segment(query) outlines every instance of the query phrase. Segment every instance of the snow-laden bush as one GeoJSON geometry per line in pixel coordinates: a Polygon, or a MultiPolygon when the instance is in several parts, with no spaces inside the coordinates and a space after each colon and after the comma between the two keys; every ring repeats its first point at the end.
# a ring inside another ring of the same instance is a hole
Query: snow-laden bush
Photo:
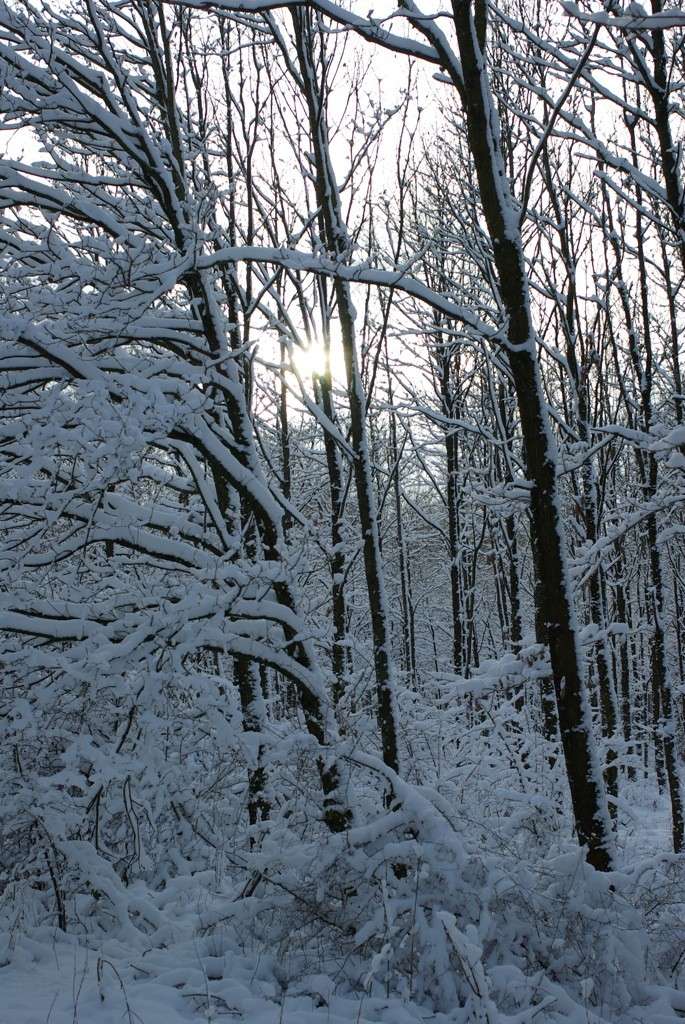
{"type": "MultiPolygon", "coordinates": [[[[49,921],[79,935],[86,944],[114,941],[133,951],[174,946],[181,919],[207,958],[235,953],[259,961],[277,993],[317,987],[312,978],[327,976],[335,992],[396,996],[456,1015],[454,1020],[572,1020],[579,1007],[601,1020],[617,1021],[633,1007],[653,1002],[659,986],[678,986],[685,965],[684,866],[679,858],[653,856],[604,876],[588,868],[552,795],[533,783],[549,751],[515,728],[511,703],[493,698],[472,703],[470,725],[454,731],[430,705],[434,694],[404,693],[414,708],[405,742],[413,750],[412,782],[394,777],[374,753],[363,707],[357,709],[357,738],[343,743],[355,816],[349,831],[337,836],[326,832],[317,786],[311,738],[286,719],[273,721],[267,768],[271,814],[267,825],[248,825],[245,771],[252,754],[216,676],[198,671],[187,676],[182,687],[158,673],[131,681],[137,710],[130,723],[120,691],[108,687],[105,674],[89,689],[63,690],[50,718],[6,716],[21,765],[30,755],[45,767],[25,779],[14,763],[2,845],[4,961],[11,960],[15,938],[49,921]],[[92,739],[107,719],[109,744],[92,739]],[[382,796],[391,786],[395,803],[384,810],[382,796]],[[89,741],[81,739],[80,723],[87,723],[89,741]],[[60,742],[49,742],[51,723],[60,742]]],[[[547,786],[564,784],[558,772],[548,774],[547,786]]]]}

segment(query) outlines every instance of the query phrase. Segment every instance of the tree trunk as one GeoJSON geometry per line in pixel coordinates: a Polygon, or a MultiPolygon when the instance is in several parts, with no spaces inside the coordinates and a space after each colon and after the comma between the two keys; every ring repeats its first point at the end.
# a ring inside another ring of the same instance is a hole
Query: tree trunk
{"type": "MultiPolygon", "coordinates": [[[[400,772],[398,733],[398,718],[391,650],[391,638],[380,546],[380,540],[366,422],[366,400],[359,365],[355,331],[355,314],[348,283],[337,277],[334,285],[338,308],[346,375],[354,465],[353,470],[360,522],[365,573],[371,620],[377,699],[377,715],[384,763],[396,773],[400,772]]],[[[323,225],[325,246],[338,260],[348,259],[350,244],[342,212],[337,184],[330,159],[326,113],[313,65],[314,39],[310,12],[294,10],[292,14],[294,24],[299,66],[308,112],[316,174],[316,193],[323,225]]]]}
{"type": "Polygon", "coordinates": [[[515,386],[525,448],[527,474],[531,482],[531,509],[537,561],[555,689],[562,743],[578,839],[587,849],[587,861],[599,870],[607,870],[611,867],[610,830],[602,781],[594,745],[590,712],[577,643],[574,611],[566,564],[566,551],[557,484],[557,452],[548,419],[540,377],[520,228],[502,157],[497,120],[485,66],[483,25],[487,4],[478,0],[479,32],[467,0],[453,0],[454,19],[463,71],[463,102],[466,115],[469,143],[476,169],[484,215],[491,240],[501,296],[507,316],[507,335],[505,346],[515,386]]]}

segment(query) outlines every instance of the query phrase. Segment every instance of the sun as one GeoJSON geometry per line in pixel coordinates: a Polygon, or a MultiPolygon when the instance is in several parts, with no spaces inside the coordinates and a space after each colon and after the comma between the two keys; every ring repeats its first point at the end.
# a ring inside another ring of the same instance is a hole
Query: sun
{"type": "Polygon", "coordinates": [[[320,342],[311,342],[307,347],[301,346],[293,346],[292,355],[293,362],[298,372],[303,376],[321,376],[325,374],[327,370],[327,359],[325,346],[320,342]]]}

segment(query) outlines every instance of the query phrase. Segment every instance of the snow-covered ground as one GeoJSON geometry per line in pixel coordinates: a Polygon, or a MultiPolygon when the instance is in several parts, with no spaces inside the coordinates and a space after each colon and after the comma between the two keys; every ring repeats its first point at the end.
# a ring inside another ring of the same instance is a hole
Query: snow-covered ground
{"type": "MultiPolygon", "coordinates": [[[[314,935],[306,951],[293,924],[293,942],[288,944],[287,903],[273,904],[273,942],[269,942],[268,893],[259,901],[268,923],[259,935],[243,922],[235,887],[227,878],[219,885],[207,871],[173,880],[160,892],[152,893],[138,880],[125,891],[132,928],[108,927],[106,912],[88,916],[94,902],[85,897],[69,909],[72,923],[83,909],[82,934],[68,934],[39,922],[39,904],[17,900],[15,914],[5,894],[0,942],[0,1024],[174,1024],[233,1021],[265,1024],[462,1024],[671,1024],[685,1020],[685,992],[678,991],[679,968],[667,980],[657,965],[676,961],[685,939],[680,866],[669,852],[667,804],[636,784],[628,792],[633,807],[623,809],[619,857],[622,878],[636,864],[643,864],[615,904],[606,903],[606,890],[597,889],[597,907],[592,906],[593,881],[568,893],[559,917],[560,953],[550,947],[546,965],[563,962],[564,944],[598,944],[585,952],[605,977],[581,979],[574,993],[551,974],[530,977],[530,1006],[520,999],[515,1013],[507,1002],[507,985],[513,994],[524,975],[500,955],[499,966],[486,966],[486,954],[469,926],[455,936],[456,958],[449,969],[461,971],[481,993],[471,1004],[438,1011],[426,1001],[415,1001],[380,964],[385,953],[331,957],[329,948],[314,935]],[[635,950],[636,964],[653,945],[653,962],[636,988],[641,999],[619,1012],[605,1003],[615,969],[617,985],[625,985],[626,964],[635,950]],[[629,935],[636,919],[629,900],[641,903],[647,930],[640,936],[629,935]],[[602,930],[615,911],[614,955],[602,930]],[[619,917],[624,898],[626,915],[619,917]]],[[[560,877],[558,864],[549,871],[550,893],[560,877]]],[[[488,910],[507,919],[506,907],[488,910]]],[[[549,919],[534,924],[543,935],[549,919]]],[[[514,901],[511,914],[521,913],[514,901]]]]}
{"type": "Polygon", "coordinates": [[[119,945],[107,942],[99,951],[67,940],[64,936],[44,930],[38,937],[19,937],[12,951],[12,961],[0,970],[0,1023],[5,1024],[137,1024],[185,1024],[189,1022],[233,1020],[261,1024],[411,1024],[421,1021],[446,1022],[450,1018],[397,999],[366,995],[337,995],[334,979],[313,975],[283,992],[276,982],[277,965],[268,957],[245,958],[229,951],[219,956],[206,954],[202,939],[181,941],[169,948],[129,957],[119,945]]]}

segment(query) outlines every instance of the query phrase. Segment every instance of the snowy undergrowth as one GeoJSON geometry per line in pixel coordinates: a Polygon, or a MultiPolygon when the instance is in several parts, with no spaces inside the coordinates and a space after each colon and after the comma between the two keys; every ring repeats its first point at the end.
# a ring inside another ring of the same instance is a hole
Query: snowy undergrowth
{"type": "MultiPolygon", "coordinates": [[[[546,807],[528,806],[528,814],[539,819],[537,831],[507,830],[506,801],[499,800],[500,827],[496,827],[495,796],[478,824],[452,806],[439,786],[397,785],[402,808],[356,824],[345,837],[304,836],[282,819],[248,856],[210,851],[184,863],[180,854],[161,886],[151,867],[126,885],[88,843],[75,843],[63,850],[89,879],[90,892],[72,891],[68,897],[69,934],[44,924],[54,912],[51,893],[15,882],[4,891],[0,979],[2,1024],[131,1021],[143,1022],[234,1019],[258,1022],[386,1021],[400,1024],[423,1020],[517,1024],[537,1020],[555,1022],[675,1022],[685,1016],[685,872],[682,860],[644,847],[660,833],[650,829],[658,816],[639,783],[634,784],[631,846],[642,850],[642,860],[607,877],[590,871],[570,838],[545,826],[546,807]]],[[[474,774],[472,797],[486,796],[474,774]]]]}
{"type": "Polygon", "coordinates": [[[172,732],[152,701],[141,718],[134,751],[110,749],[86,784],[78,766],[79,736],[43,752],[47,770],[30,781],[18,774],[4,820],[0,909],[0,1024],[199,1020],[291,1021],[412,1022],[422,1020],[493,1024],[609,1022],[664,1024],[685,1014],[685,862],[668,854],[668,810],[638,772],[635,781],[623,777],[615,872],[607,877],[589,869],[571,834],[562,766],[536,723],[522,722],[501,692],[472,701],[438,679],[433,690],[402,692],[405,777],[395,778],[377,757],[370,709],[354,708],[354,738],[339,747],[354,819],[348,832],[331,836],[323,826],[310,738],[273,716],[267,768],[270,820],[250,833],[246,824],[245,768],[253,755],[226,709],[169,691],[179,728],[172,732]],[[390,783],[397,802],[384,810],[382,795],[390,783]]]}

